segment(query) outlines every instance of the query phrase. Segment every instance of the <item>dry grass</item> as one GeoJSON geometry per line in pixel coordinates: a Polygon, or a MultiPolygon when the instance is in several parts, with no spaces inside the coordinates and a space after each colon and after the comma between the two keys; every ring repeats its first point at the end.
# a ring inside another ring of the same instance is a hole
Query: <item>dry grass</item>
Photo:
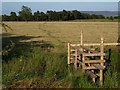
{"type": "MultiPolygon", "coordinates": [[[[40,36],[44,36],[42,37],[38,38],[34,38],[30,39],[33,41],[40,40],[44,40],[51,41],[53,43],[59,44],[59,42],[65,43],[69,42],[74,43],[79,43],[80,39],[80,31],[83,30],[84,36],[84,41],[85,43],[94,42],[100,42],[100,36],[103,35],[105,39],[105,42],[116,42],[118,37],[118,23],[116,22],[4,22],[8,25],[12,28],[13,28],[14,31],[9,31],[9,33],[17,35],[40,36]]],[[[3,32],[4,34],[4,31],[3,32]]]]}

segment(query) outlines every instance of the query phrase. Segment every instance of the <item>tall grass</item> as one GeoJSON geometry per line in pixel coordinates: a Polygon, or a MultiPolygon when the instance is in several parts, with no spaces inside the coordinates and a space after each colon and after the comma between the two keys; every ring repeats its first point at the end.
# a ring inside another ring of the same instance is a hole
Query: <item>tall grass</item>
{"type": "MultiPolygon", "coordinates": [[[[65,49],[60,45],[58,50],[60,50],[59,52],[53,51],[55,50],[49,51],[47,51],[49,50],[38,47],[34,47],[32,50],[32,51],[27,52],[26,55],[17,56],[12,57],[9,61],[9,57],[6,63],[6,61],[3,61],[3,79],[2,79],[4,87],[19,87],[20,84],[20,87],[26,86],[25,87],[52,87],[59,88],[57,87],[75,88],[96,88],[100,87],[99,85],[91,82],[92,81],[83,74],[85,73],[82,73],[82,70],[76,70],[71,66],[67,65],[67,53],[65,49]]],[[[116,68],[117,59],[118,59],[116,55],[117,55],[116,52],[113,52],[111,58],[111,63],[112,69],[111,71],[110,66],[108,66],[106,71],[105,72],[105,79],[104,86],[102,87],[109,88],[113,88],[118,87],[118,78],[117,76],[118,74],[115,68],[116,68]]]]}
{"type": "Polygon", "coordinates": [[[65,53],[60,53],[48,52],[47,50],[40,48],[35,48],[31,51],[33,52],[28,52],[25,56],[23,55],[18,58],[19,57],[14,57],[10,60],[8,60],[8,62],[3,61],[3,84],[6,85],[11,85],[15,82],[20,81],[18,80],[29,79],[34,77],[47,78],[52,78],[54,77],[57,81],[57,79],[61,79],[65,77],[67,74],[67,63],[66,61],[67,57],[65,53]]]}
{"type": "Polygon", "coordinates": [[[118,51],[114,50],[112,50],[111,55],[111,59],[109,64],[105,64],[108,66],[106,67],[107,69],[105,72],[105,81],[104,79],[105,83],[104,81],[104,87],[107,88],[115,88],[119,87],[118,83],[119,85],[119,77],[118,72],[119,74],[118,70],[118,66],[117,68],[118,64],[119,56],[117,55],[119,55],[118,51]]]}

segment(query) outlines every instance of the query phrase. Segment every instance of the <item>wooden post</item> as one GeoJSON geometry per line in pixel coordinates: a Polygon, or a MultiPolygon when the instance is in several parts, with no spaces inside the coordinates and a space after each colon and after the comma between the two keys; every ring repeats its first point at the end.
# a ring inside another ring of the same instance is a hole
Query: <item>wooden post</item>
{"type": "MultiPolygon", "coordinates": [[[[95,84],[95,78],[92,78],[92,79],[95,84]]],[[[94,74],[94,70],[90,70],[93,72],[94,74]]]]}
{"type": "MultiPolygon", "coordinates": [[[[80,45],[82,46],[83,44],[83,32],[81,30],[81,38],[80,45]]],[[[80,51],[81,50],[82,53],[83,51],[83,49],[81,47],[80,51]]]]}
{"type": "MultiPolygon", "coordinates": [[[[92,66],[90,65],[92,64],[88,63],[89,66],[92,66]]],[[[90,54],[90,51],[88,51],[88,54],[90,54]]]]}
{"type": "Polygon", "coordinates": [[[70,64],[70,43],[68,43],[68,64],[70,64]]]}
{"type": "Polygon", "coordinates": [[[79,62],[78,60],[79,66],[78,66],[80,69],[80,62],[81,56],[80,55],[78,56],[79,62]]]}
{"type": "Polygon", "coordinates": [[[81,30],[81,46],[83,42],[83,32],[81,30]]]}
{"type": "MultiPolygon", "coordinates": [[[[105,59],[104,58],[104,56],[102,55],[104,52],[104,48],[103,44],[104,46],[103,37],[101,37],[101,45],[100,50],[101,48],[100,52],[101,50],[101,60],[105,59]]],[[[103,70],[100,70],[100,84],[102,87],[103,83],[103,70]]],[[[104,66],[104,63],[101,63],[101,66],[104,66]]]]}
{"type": "Polygon", "coordinates": [[[74,64],[76,70],[77,68],[77,48],[75,51],[75,61],[74,64]]]}
{"type": "Polygon", "coordinates": [[[85,57],[82,53],[82,71],[85,72],[85,61],[84,63],[85,59],[85,57]]]}

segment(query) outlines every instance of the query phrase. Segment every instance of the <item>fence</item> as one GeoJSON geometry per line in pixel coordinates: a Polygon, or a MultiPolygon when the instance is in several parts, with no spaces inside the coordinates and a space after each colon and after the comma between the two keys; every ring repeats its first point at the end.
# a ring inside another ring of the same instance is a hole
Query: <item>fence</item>
{"type": "Polygon", "coordinates": [[[75,69],[81,68],[83,72],[84,72],[89,76],[91,77],[94,83],[96,82],[96,78],[99,78],[100,85],[102,86],[104,81],[103,79],[104,79],[103,72],[105,68],[105,62],[104,57],[105,55],[104,50],[104,46],[109,45],[120,45],[120,43],[104,43],[103,38],[104,37],[101,37],[101,41],[100,43],[84,44],[83,41],[83,34],[81,30],[81,39],[80,44],[72,44],[68,43],[68,64],[72,64],[73,63],[75,67],[75,69]],[[95,50],[97,49],[93,47],[95,46],[99,46],[99,50],[95,50]],[[97,74],[95,71],[96,69],[100,71],[97,74]]]}

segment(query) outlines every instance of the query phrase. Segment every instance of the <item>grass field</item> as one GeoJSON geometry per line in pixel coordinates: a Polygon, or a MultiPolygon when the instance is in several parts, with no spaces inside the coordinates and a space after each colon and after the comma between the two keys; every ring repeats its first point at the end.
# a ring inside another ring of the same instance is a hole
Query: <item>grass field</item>
{"type": "MultiPolygon", "coordinates": [[[[3,87],[54,87],[58,87],[62,88],[67,87],[67,88],[71,87],[76,88],[94,88],[101,87],[97,84],[94,84],[89,81],[86,77],[82,76],[80,72],[73,71],[71,68],[67,66],[67,44],[68,42],[75,43],[80,43],[80,32],[82,29],[84,37],[83,35],[84,44],[85,43],[101,42],[100,41],[100,37],[103,36],[104,38],[104,42],[117,42],[118,34],[118,23],[116,22],[4,22],[8,25],[14,30],[12,31],[8,30],[7,34],[3,29],[3,48],[6,48],[6,45],[8,45],[12,42],[15,43],[14,47],[8,53],[3,56],[3,87]]],[[[117,58],[117,51],[116,51],[112,53],[111,62],[109,65],[111,65],[113,69],[108,69],[105,73],[105,74],[107,78],[105,78],[105,83],[103,87],[107,87],[113,88],[118,87],[118,79],[116,70],[117,58]]]]}
{"type": "Polygon", "coordinates": [[[118,23],[116,22],[6,22],[12,29],[13,27],[13,31],[9,32],[9,33],[17,35],[34,36],[42,36],[42,38],[33,38],[30,40],[39,40],[43,39],[47,40],[52,41],[52,42],[57,43],[56,41],[54,42],[55,38],[61,41],[62,42],[79,42],[80,40],[80,31],[82,30],[84,34],[84,42],[88,42],[86,43],[93,42],[99,42],[100,40],[100,36],[103,35],[105,39],[105,42],[116,42],[118,37],[118,23]]]}

